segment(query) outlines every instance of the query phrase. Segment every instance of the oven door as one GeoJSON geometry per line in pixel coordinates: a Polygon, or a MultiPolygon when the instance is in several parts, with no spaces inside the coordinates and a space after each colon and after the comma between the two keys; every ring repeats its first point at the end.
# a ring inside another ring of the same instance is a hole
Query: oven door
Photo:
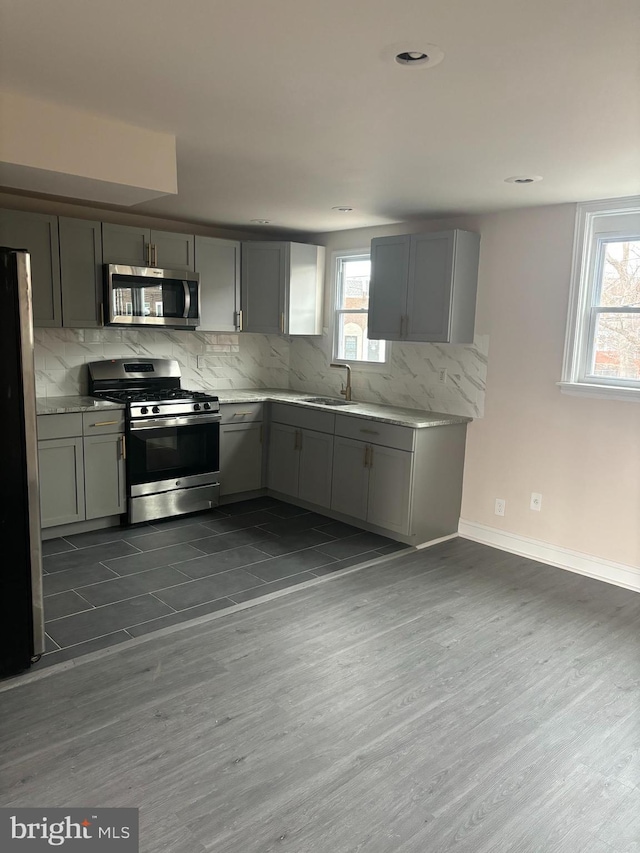
{"type": "Polygon", "coordinates": [[[220,414],[169,418],[143,419],[131,422],[127,442],[127,471],[130,498],[202,486],[219,484],[219,452],[220,414]]]}
{"type": "Polygon", "coordinates": [[[195,328],[199,323],[199,277],[198,273],[109,264],[106,268],[106,297],[108,309],[108,323],[115,325],[135,325],[166,326],[174,328],[195,328]]]}

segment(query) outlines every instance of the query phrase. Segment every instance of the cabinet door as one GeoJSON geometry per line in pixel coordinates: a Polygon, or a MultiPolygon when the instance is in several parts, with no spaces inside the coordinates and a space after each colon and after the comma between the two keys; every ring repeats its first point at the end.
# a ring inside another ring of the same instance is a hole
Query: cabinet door
{"type": "Polygon", "coordinates": [[[275,423],[270,427],[268,466],[268,487],[273,490],[284,494],[298,497],[299,467],[300,453],[298,449],[299,440],[297,428],[281,424],[275,423]]]}
{"type": "Polygon", "coordinates": [[[102,228],[103,258],[104,263],[138,266],[150,266],[148,248],[150,241],[150,229],[103,223],[102,228]]]}
{"type": "Polygon", "coordinates": [[[85,518],[83,457],[82,437],[38,441],[40,502],[41,508],[41,524],[43,528],[80,521],[85,518]]]}
{"type": "Polygon", "coordinates": [[[101,325],[100,308],[102,301],[102,239],[100,222],[59,217],[60,262],[63,324],[66,327],[89,328],[101,325]]]}
{"type": "Polygon", "coordinates": [[[408,322],[405,336],[407,340],[430,342],[447,342],[450,338],[450,329],[455,238],[455,231],[413,235],[411,239],[411,248],[407,308],[408,322]]]}
{"type": "Polygon", "coordinates": [[[241,288],[241,297],[243,316],[243,331],[276,335],[284,331],[285,313],[285,283],[287,263],[286,244],[278,242],[246,242],[242,243],[241,288]]]}
{"type": "Polygon", "coordinates": [[[87,519],[99,518],[124,513],[126,508],[125,485],[124,434],[112,434],[84,437],[85,499],[87,519]]]}
{"type": "Polygon", "coordinates": [[[369,475],[369,469],[365,466],[367,447],[366,443],[342,437],[336,436],[334,442],[332,484],[331,510],[362,519],[366,519],[369,475]]]}
{"type": "Polygon", "coordinates": [[[237,318],[240,307],[240,242],[199,236],[195,236],[195,256],[196,270],[200,276],[200,321],[199,330],[203,331],[238,332],[237,318]]]}
{"type": "Polygon", "coordinates": [[[376,445],[372,445],[370,451],[369,487],[367,513],[367,521],[371,523],[399,533],[408,534],[410,529],[410,507],[412,476],[413,453],[376,445]]]}
{"type": "Polygon", "coordinates": [[[194,250],[194,236],[186,234],[151,230],[150,235],[150,242],[154,248],[152,259],[153,265],[159,268],[171,270],[186,271],[195,271],[194,250]]]}
{"type": "Polygon", "coordinates": [[[253,491],[262,488],[262,424],[258,423],[222,425],[220,429],[220,495],[227,495],[253,491]]]}
{"type": "Polygon", "coordinates": [[[332,475],[333,459],[333,448],[334,436],[306,429],[301,431],[300,452],[299,487],[298,495],[301,499],[328,508],[331,504],[332,475]]]}
{"type": "Polygon", "coordinates": [[[34,326],[47,327],[58,327],[62,325],[59,252],[58,245],[58,218],[54,216],[18,211],[1,210],[0,215],[0,245],[17,249],[26,249],[31,255],[31,266],[33,317],[34,326]]]}
{"type": "Polygon", "coordinates": [[[409,273],[410,235],[392,237],[374,238],[371,242],[371,276],[368,321],[368,339],[400,340],[403,332],[403,318],[407,310],[407,285],[409,273]]]}

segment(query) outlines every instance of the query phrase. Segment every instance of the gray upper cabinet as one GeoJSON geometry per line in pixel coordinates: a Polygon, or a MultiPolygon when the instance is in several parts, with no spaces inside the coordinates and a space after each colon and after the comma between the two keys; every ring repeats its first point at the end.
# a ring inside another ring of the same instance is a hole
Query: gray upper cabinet
{"type": "Polygon", "coordinates": [[[58,327],[62,325],[59,251],[58,246],[58,217],[49,215],[20,211],[0,210],[0,245],[29,251],[31,256],[31,270],[34,326],[47,327],[58,327]]]}
{"type": "Polygon", "coordinates": [[[409,273],[410,235],[372,239],[371,246],[371,261],[372,269],[369,304],[369,327],[368,335],[369,339],[399,340],[402,335],[407,296],[407,285],[409,273]]]}
{"type": "Polygon", "coordinates": [[[195,236],[195,268],[200,276],[200,321],[199,330],[204,331],[233,332],[240,330],[240,242],[200,236],[195,236]]]}
{"type": "Polygon", "coordinates": [[[194,236],[186,234],[151,230],[149,238],[152,254],[152,265],[159,268],[180,271],[195,271],[194,246],[194,236]]]}
{"type": "Polygon", "coordinates": [[[166,269],[191,271],[195,270],[194,249],[194,235],[161,231],[140,227],[102,223],[103,255],[104,263],[138,266],[152,266],[166,269]]]}
{"type": "Polygon", "coordinates": [[[263,241],[242,242],[241,293],[244,331],[271,334],[304,335],[319,335],[322,331],[322,300],[324,269],[324,248],[301,243],[263,241]]]}
{"type": "Polygon", "coordinates": [[[102,285],[102,247],[101,222],[60,217],[59,222],[60,266],[63,323],[64,327],[91,328],[101,325],[102,285]]]}
{"type": "Polygon", "coordinates": [[[150,266],[150,229],[106,223],[102,223],[103,260],[105,264],[119,264],[135,266],[150,266]]]}
{"type": "Polygon", "coordinates": [[[473,342],[480,238],[479,234],[458,230],[392,237],[374,238],[371,245],[372,270],[371,275],[369,318],[369,339],[467,344],[473,342]]]}

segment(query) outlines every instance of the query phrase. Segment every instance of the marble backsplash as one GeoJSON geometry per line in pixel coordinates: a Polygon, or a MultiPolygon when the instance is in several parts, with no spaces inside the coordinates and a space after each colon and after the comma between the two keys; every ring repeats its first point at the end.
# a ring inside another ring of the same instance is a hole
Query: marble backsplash
{"type": "Polygon", "coordinates": [[[177,359],[181,368],[183,386],[198,390],[219,390],[235,388],[289,388],[289,340],[278,336],[222,334],[203,332],[160,330],[98,329],[35,329],[36,394],[40,397],[83,394],[87,392],[88,374],[86,363],[107,358],[123,358],[131,356],[145,356],[177,359]]]}
{"type": "MultiPolygon", "coordinates": [[[[279,388],[337,397],[345,372],[329,368],[331,349],[329,336],[295,338],[250,334],[221,334],[205,332],[136,330],[106,328],[102,329],[35,329],[36,392],[39,397],[83,394],[87,392],[88,377],[86,363],[95,360],[136,356],[175,358],[180,363],[184,387],[214,391],[236,388],[279,388]]],[[[352,369],[353,397],[358,400],[474,417],[483,416],[489,336],[477,336],[473,345],[461,346],[430,344],[392,344],[389,365],[352,369]],[[447,370],[447,384],[438,383],[438,374],[443,367],[447,370]]]]}
{"type": "MultiPolygon", "coordinates": [[[[489,335],[478,335],[472,345],[451,345],[392,342],[389,364],[352,368],[353,398],[364,402],[379,403],[473,417],[483,417],[488,357],[489,335]],[[444,368],[447,372],[446,384],[439,383],[439,371],[444,368]]],[[[331,339],[326,329],[322,336],[292,339],[290,347],[290,389],[304,391],[311,391],[336,397],[345,378],[345,371],[327,368],[331,358],[331,339]]]]}

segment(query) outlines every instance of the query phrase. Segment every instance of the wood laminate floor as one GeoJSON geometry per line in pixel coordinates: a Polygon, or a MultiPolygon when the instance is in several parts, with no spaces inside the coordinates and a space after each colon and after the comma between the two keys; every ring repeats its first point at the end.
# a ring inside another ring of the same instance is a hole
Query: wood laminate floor
{"type": "Polygon", "coordinates": [[[290,592],[285,596],[127,648],[0,693],[1,735],[1,806],[140,806],[143,853],[491,853],[629,853],[640,849],[640,595],[462,540],[456,540],[290,592]]]}

